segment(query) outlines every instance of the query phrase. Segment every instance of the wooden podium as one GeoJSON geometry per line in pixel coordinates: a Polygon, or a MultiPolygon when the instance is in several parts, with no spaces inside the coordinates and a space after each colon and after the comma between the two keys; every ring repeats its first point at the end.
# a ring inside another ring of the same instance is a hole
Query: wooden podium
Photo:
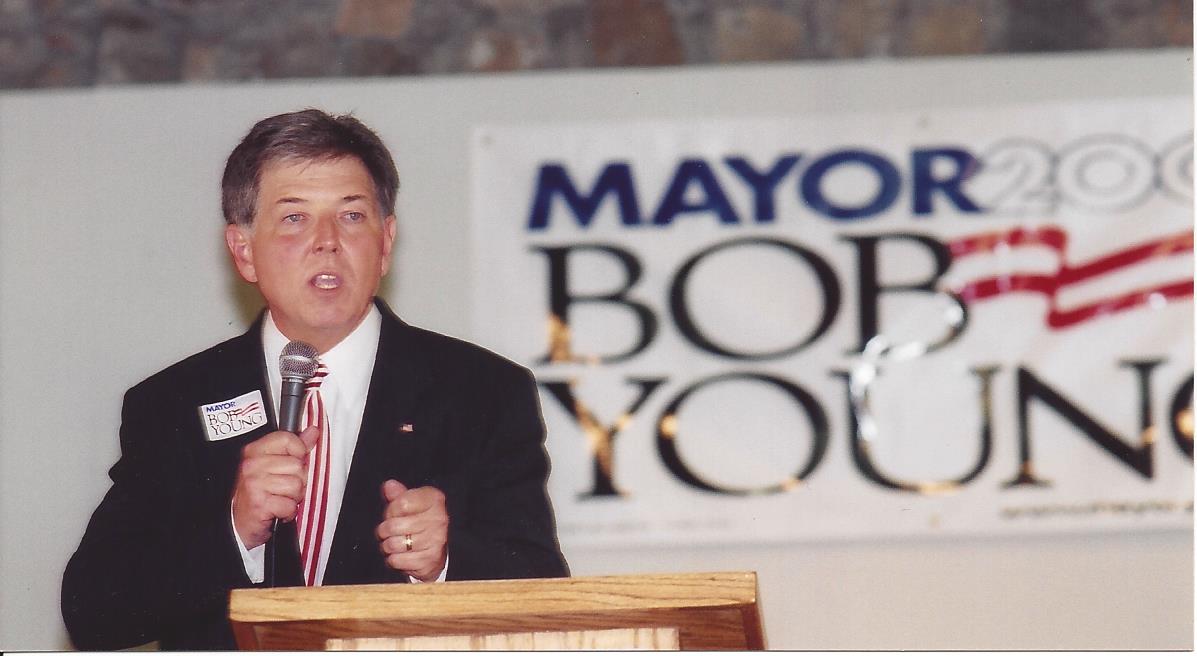
{"type": "Polygon", "coordinates": [[[409,649],[428,650],[497,649],[531,650],[607,649],[764,650],[755,572],[674,574],[383,585],[240,589],[232,591],[229,616],[240,650],[409,649]]]}

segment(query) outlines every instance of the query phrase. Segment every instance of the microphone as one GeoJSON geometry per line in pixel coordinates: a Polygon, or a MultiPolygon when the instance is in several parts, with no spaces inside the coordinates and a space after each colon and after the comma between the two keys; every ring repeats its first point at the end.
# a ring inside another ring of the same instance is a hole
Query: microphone
{"type": "Polygon", "coordinates": [[[298,434],[306,381],[314,375],[318,365],[316,348],[302,341],[291,341],[283,349],[280,356],[279,364],[282,381],[280,399],[279,430],[298,434]]]}
{"type": "MultiPolygon", "coordinates": [[[[279,412],[279,430],[298,434],[306,383],[314,374],[318,366],[316,348],[302,341],[291,341],[282,350],[279,360],[281,379],[280,407],[279,412]]],[[[274,536],[267,543],[267,558],[269,565],[265,582],[268,587],[275,587],[275,565],[276,557],[274,536]]],[[[280,521],[275,517],[273,525],[272,533],[277,534],[280,521]]]]}

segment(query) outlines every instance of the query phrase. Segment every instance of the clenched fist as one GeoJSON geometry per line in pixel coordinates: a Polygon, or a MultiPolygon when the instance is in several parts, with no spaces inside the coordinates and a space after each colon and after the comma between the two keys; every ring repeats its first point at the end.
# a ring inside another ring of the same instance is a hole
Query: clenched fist
{"type": "Polygon", "coordinates": [[[234,528],[246,549],[252,549],[264,543],[270,538],[275,518],[287,521],[295,518],[298,505],[303,501],[307,475],[304,459],[320,437],[320,426],[311,426],[298,435],[282,431],[272,432],[251,443],[244,448],[232,500],[232,511],[234,528]]]}
{"type": "Polygon", "coordinates": [[[433,486],[409,489],[396,480],[387,480],[382,487],[382,494],[387,503],[383,518],[376,531],[387,565],[421,581],[433,581],[439,577],[447,562],[447,540],[449,520],[443,492],[433,486]]]}

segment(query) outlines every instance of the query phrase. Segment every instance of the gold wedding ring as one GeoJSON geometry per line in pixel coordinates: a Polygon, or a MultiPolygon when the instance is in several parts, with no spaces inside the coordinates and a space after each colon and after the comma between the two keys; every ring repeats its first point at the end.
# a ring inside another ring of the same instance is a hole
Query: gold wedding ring
{"type": "Polygon", "coordinates": [[[404,539],[404,543],[405,551],[410,552],[413,548],[413,540],[411,534],[405,534],[404,539]]]}

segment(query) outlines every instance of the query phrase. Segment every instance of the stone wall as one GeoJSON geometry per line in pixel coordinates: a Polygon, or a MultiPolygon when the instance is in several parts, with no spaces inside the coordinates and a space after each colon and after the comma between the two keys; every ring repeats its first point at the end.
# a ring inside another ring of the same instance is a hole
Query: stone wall
{"type": "Polygon", "coordinates": [[[936,56],[1192,46],[1192,0],[0,0],[0,88],[46,88],[160,82],[415,75],[630,66],[668,66],[821,59],[936,56]]]}

